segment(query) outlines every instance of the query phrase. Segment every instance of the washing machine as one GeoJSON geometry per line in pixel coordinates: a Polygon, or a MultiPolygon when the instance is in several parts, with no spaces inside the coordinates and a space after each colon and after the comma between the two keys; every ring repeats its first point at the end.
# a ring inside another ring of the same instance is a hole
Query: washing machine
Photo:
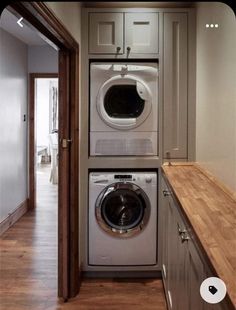
{"type": "Polygon", "coordinates": [[[158,63],[124,63],[90,63],[90,156],[153,156],[158,155],[158,63]]]}
{"type": "Polygon", "coordinates": [[[88,264],[95,266],[144,266],[155,265],[157,262],[157,173],[153,172],[92,172],[89,176],[89,212],[88,235],[88,264]]]}

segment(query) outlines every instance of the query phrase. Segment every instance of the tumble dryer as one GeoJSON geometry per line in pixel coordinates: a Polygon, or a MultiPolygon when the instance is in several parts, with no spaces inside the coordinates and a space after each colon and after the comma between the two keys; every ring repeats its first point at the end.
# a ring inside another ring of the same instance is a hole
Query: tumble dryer
{"type": "Polygon", "coordinates": [[[157,63],[122,63],[91,63],[90,68],[90,156],[123,155],[132,155],[149,156],[158,154],[158,70],[157,63]]]}
{"type": "Polygon", "coordinates": [[[89,217],[88,234],[89,238],[88,251],[88,261],[89,265],[102,266],[148,266],[157,264],[157,174],[154,172],[115,172],[92,172],[89,176],[89,217]]]}

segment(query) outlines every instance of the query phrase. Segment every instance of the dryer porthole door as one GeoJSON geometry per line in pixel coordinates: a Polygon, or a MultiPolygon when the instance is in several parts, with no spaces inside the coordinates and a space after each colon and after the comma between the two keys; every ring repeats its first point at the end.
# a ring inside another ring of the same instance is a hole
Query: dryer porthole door
{"type": "Polygon", "coordinates": [[[152,100],[150,91],[148,87],[144,82],[140,80],[135,77],[128,75],[124,76],[120,75],[111,78],[103,84],[99,90],[97,98],[97,109],[100,116],[103,121],[108,125],[113,128],[120,130],[127,130],[135,128],[142,124],[147,118],[151,111],[152,107],[152,100]]]}
{"type": "Polygon", "coordinates": [[[150,203],[148,198],[144,191],[139,187],[132,183],[127,183],[119,182],[114,184],[110,185],[103,190],[97,199],[95,208],[96,212],[96,218],[98,223],[101,228],[109,234],[118,236],[122,238],[132,236],[140,233],[146,226],[148,222],[150,215],[150,203]]]}

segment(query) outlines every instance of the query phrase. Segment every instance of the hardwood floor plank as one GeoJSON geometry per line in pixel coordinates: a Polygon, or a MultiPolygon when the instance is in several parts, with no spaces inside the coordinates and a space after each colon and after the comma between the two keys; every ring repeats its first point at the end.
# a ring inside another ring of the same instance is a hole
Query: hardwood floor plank
{"type": "Polygon", "coordinates": [[[0,243],[1,252],[0,257],[0,310],[101,310],[118,310],[122,309],[129,310],[166,310],[166,303],[161,280],[146,279],[85,279],[82,283],[79,296],[65,303],[57,298],[57,190],[56,186],[48,183],[49,177],[48,168],[43,168],[38,175],[38,187],[40,194],[37,198],[38,205],[36,210],[31,210],[26,214],[12,227],[1,236],[0,243]]]}

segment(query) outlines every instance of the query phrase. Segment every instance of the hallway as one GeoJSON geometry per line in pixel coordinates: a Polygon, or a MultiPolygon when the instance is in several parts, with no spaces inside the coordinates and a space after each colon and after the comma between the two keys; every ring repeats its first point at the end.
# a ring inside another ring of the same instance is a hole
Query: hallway
{"type": "Polygon", "coordinates": [[[30,211],[26,214],[11,228],[3,235],[0,241],[1,248],[0,269],[0,310],[11,309],[46,309],[48,301],[53,299],[55,303],[57,292],[57,213],[57,186],[53,185],[49,183],[49,177],[50,167],[45,167],[40,170],[38,176],[38,188],[41,194],[37,197],[38,205],[35,211],[30,211]]]}
{"type": "Polygon", "coordinates": [[[161,280],[145,280],[141,282],[138,280],[92,279],[83,281],[79,296],[67,303],[64,303],[57,299],[57,187],[48,182],[49,178],[50,166],[44,166],[38,173],[38,187],[41,195],[37,197],[38,205],[36,211],[30,211],[26,214],[11,228],[1,237],[0,242],[1,251],[0,262],[0,310],[69,310],[78,309],[83,310],[106,309],[149,310],[155,309],[160,310],[166,310],[166,304],[161,280]]]}

